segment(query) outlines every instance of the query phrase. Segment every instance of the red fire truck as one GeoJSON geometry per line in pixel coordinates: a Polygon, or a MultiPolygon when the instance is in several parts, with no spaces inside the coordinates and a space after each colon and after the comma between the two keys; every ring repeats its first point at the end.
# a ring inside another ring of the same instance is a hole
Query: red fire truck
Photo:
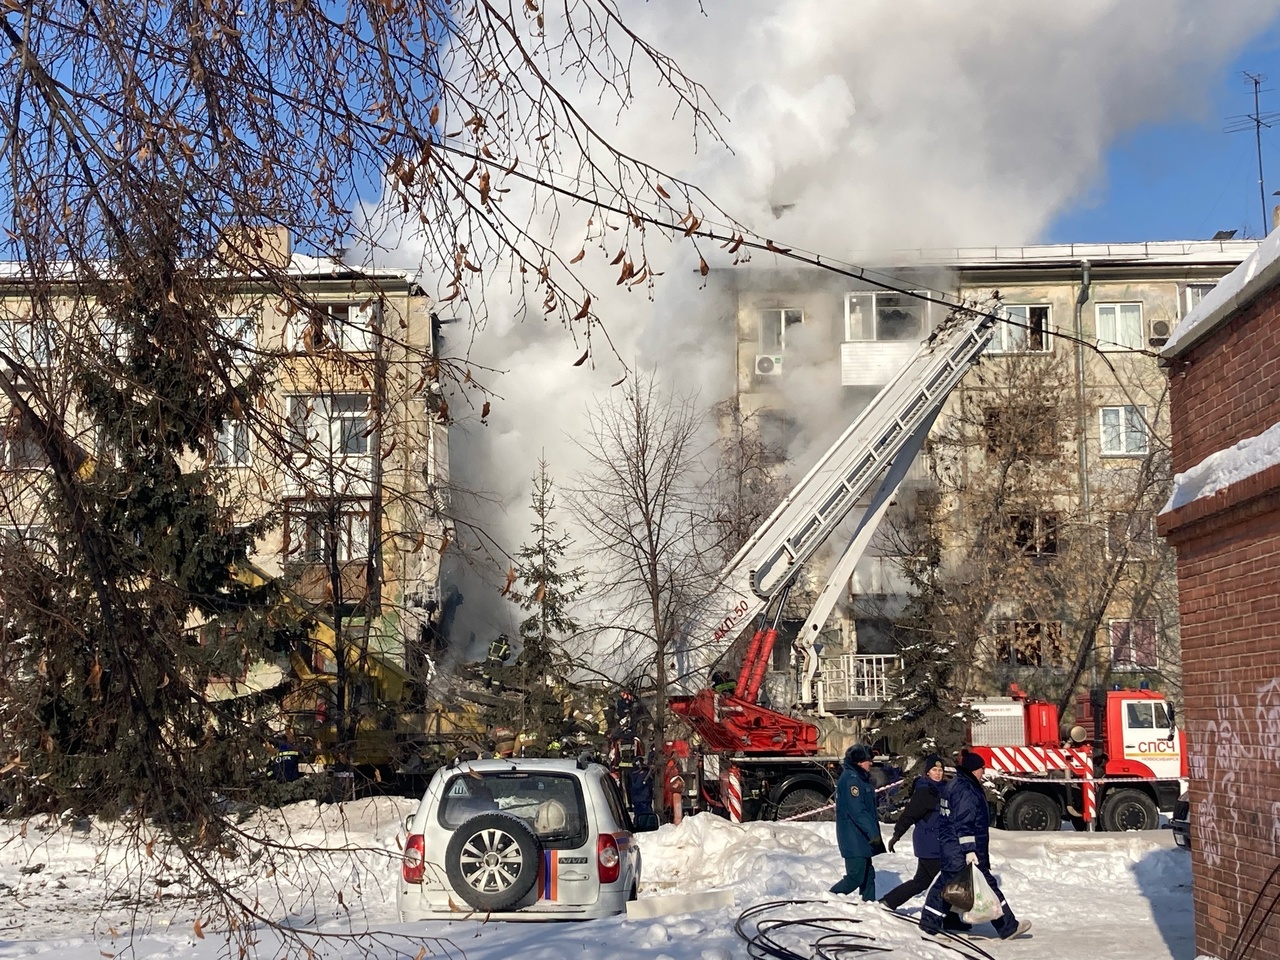
{"type": "Polygon", "coordinates": [[[1162,695],[1149,689],[1094,691],[1077,701],[1077,720],[1065,744],[1061,739],[1057,705],[1028,699],[1015,686],[1010,697],[978,701],[972,704],[984,721],[970,725],[970,749],[983,756],[987,767],[987,786],[996,801],[1003,826],[1019,830],[1056,830],[1067,817],[1080,829],[1129,830],[1155,829],[1159,824],[1158,811],[1170,811],[1185,786],[1187,763],[1183,734],[1176,726],[1173,707],[1162,695]]]}

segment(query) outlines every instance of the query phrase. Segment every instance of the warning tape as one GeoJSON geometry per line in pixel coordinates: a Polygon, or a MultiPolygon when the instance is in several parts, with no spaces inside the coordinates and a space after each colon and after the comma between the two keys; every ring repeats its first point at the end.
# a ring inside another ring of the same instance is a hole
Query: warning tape
{"type": "MultiPolygon", "coordinates": [[[[821,807],[815,808],[793,816],[774,821],[777,822],[790,822],[814,816],[832,809],[836,806],[833,802],[821,807]]],[[[901,779],[875,789],[875,793],[881,793],[887,791],[904,783],[905,781],[901,779]]]]}
{"type": "MultiPolygon", "coordinates": [[[[1064,778],[1050,778],[1046,776],[1024,776],[1001,773],[983,779],[997,779],[1018,782],[1040,783],[1087,784],[1092,787],[1112,783],[1180,782],[1184,777],[1123,777],[1085,778],[1080,777],[1064,778]]],[[[774,822],[790,822],[806,819],[833,809],[836,803],[832,802],[821,807],[815,808],[793,816],[777,820],[774,822]]],[[[875,793],[882,793],[901,785],[906,781],[898,780],[875,789],[875,793]]]]}

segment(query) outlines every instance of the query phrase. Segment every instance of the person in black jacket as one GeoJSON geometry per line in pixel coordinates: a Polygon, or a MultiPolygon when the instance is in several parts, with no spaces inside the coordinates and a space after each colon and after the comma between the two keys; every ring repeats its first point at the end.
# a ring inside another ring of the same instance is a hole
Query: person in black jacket
{"type": "Polygon", "coordinates": [[[971,865],[982,872],[1002,907],[1002,915],[992,922],[1002,940],[1025,934],[1031,927],[1030,922],[1017,920],[991,872],[989,854],[989,809],[985,792],[979,780],[985,765],[980,754],[969,752],[962,757],[955,778],[947,788],[939,804],[940,821],[939,830],[941,870],[930,889],[918,925],[926,933],[935,934],[943,929],[949,907],[943,896],[944,887],[967,866],[971,865]]]}
{"type": "Polygon", "coordinates": [[[864,902],[875,900],[875,872],[872,861],[873,854],[883,849],[876,809],[875,788],[870,776],[872,757],[870,748],[856,743],[846,751],[842,773],[837,783],[835,797],[836,829],[838,846],[845,865],[845,874],[829,891],[833,893],[847,894],[859,891],[864,902]]]}
{"type": "Polygon", "coordinates": [[[941,857],[938,832],[940,816],[938,812],[945,766],[940,756],[931,755],[925,758],[922,774],[915,780],[909,800],[895,826],[888,850],[893,853],[897,843],[909,829],[913,827],[913,850],[918,862],[915,876],[900,884],[884,896],[880,902],[895,910],[908,900],[926,891],[941,869],[941,857]]]}

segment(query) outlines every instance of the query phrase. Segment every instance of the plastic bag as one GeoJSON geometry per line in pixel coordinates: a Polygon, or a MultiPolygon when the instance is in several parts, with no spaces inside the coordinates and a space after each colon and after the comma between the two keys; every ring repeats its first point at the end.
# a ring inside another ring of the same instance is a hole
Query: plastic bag
{"type": "Polygon", "coordinates": [[[944,886],[942,894],[944,900],[957,912],[963,913],[973,908],[974,904],[974,871],[972,865],[967,865],[944,886]]]}
{"type": "Polygon", "coordinates": [[[1001,916],[1004,911],[998,898],[981,870],[969,867],[972,877],[972,906],[962,913],[961,919],[966,923],[975,924],[991,921],[1001,916]]]}

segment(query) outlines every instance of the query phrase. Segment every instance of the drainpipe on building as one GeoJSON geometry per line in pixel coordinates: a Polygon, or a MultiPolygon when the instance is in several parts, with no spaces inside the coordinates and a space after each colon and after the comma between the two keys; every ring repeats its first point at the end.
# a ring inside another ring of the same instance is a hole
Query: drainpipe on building
{"type": "MultiPolygon", "coordinates": [[[[1082,314],[1084,305],[1090,299],[1091,283],[1090,262],[1082,259],[1080,287],[1075,301],[1074,318],[1074,334],[1076,341],[1076,380],[1078,411],[1077,422],[1077,449],[1082,515],[1086,526],[1091,526],[1091,499],[1088,478],[1087,416],[1085,381],[1085,346],[1083,336],[1082,314]]],[[[1091,686],[1096,686],[1097,680],[1096,654],[1090,657],[1091,686]]],[[[1085,550],[1089,550],[1089,536],[1082,538],[1085,550]]]]}

